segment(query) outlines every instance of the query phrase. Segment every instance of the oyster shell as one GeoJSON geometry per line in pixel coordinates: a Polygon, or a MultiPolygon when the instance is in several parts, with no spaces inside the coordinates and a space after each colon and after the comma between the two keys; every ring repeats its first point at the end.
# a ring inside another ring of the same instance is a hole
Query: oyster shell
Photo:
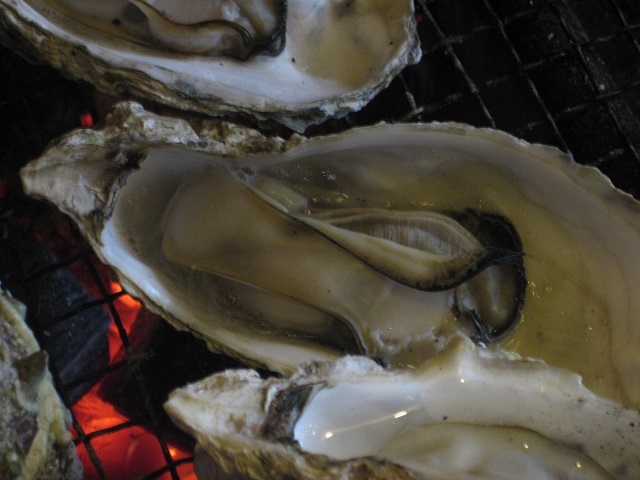
{"type": "Polygon", "coordinates": [[[216,121],[193,124],[144,112],[139,105],[129,103],[118,106],[103,130],[79,130],[63,138],[22,172],[26,192],[50,199],[75,220],[103,260],[114,268],[125,288],[178,327],[195,331],[215,348],[276,371],[291,372],[304,361],[335,359],[347,351],[361,351],[399,366],[417,366],[473,327],[476,316],[459,314],[489,308],[500,318],[516,317],[516,327],[496,336],[497,346],[578,373],[591,391],[631,407],[640,408],[640,380],[637,375],[640,332],[637,325],[640,297],[633,292],[640,261],[637,255],[640,231],[638,202],[617,190],[596,169],[579,166],[554,148],[527,144],[500,132],[452,124],[371,126],[328,137],[283,141],[216,121]],[[327,232],[308,224],[320,220],[342,221],[352,211],[419,212],[432,211],[454,217],[469,209],[505,220],[519,235],[503,258],[522,258],[516,243],[521,242],[526,273],[526,303],[503,300],[517,293],[522,277],[513,263],[484,270],[479,285],[464,281],[436,291],[414,289],[384,269],[389,264],[368,262],[327,232]],[[285,220],[285,238],[301,234],[316,247],[315,264],[281,268],[295,242],[280,244],[282,254],[269,258],[269,241],[284,233],[250,209],[228,210],[240,201],[232,200],[220,211],[208,212],[212,192],[205,184],[203,197],[197,187],[202,179],[217,182],[214,196],[224,202],[230,189],[241,189],[262,211],[285,220]],[[172,221],[192,222],[192,231],[178,225],[185,243],[197,248],[195,260],[188,249],[172,253],[167,237],[172,221]],[[321,277],[341,282],[330,292],[320,292],[321,303],[293,293],[321,277]],[[220,253],[211,256],[212,236],[234,232],[216,247],[220,253]],[[264,231],[248,239],[242,233],[254,223],[264,231]],[[215,213],[218,224],[210,225],[203,219],[215,213]],[[213,257],[227,265],[207,265],[213,257]],[[275,275],[272,281],[262,275],[262,269],[275,275]],[[277,276],[286,274],[286,290],[277,276]],[[263,248],[264,257],[251,255],[263,248]],[[497,302],[484,301],[495,293],[497,302]]]}
{"type": "Polygon", "coordinates": [[[197,439],[195,466],[198,479],[231,478],[270,479],[273,471],[286,478],[313,479],[485,479],[637,479],[640,475],[640,413],[593,394],[581,384],[579,375],[509,354],[479,349],[467,339],[459,339],[430,361],[409,372],[387,371],[364,357],[345,357],[330,363],[312,363],[299,369],[290,379],[262,378],[253,370],[226,371],[172,392],[164,407],[175,423],[197,439]]]}
{"type": "Polygon", "coordinates": [[[189,4],[166,0],[114,0],[95,2],[72,0],[1,0],[0,5],[0,40],[30,58],[46,62],[75,78],[87,81],[106,93],[119,96],[126,94],[209,115],[248,114],[260,120],[273,119],[299,131],[330,116],[342,116],[363,106],[405,66],[418,61],[421,55],[411,0],[384,0],[373,2],[358,0],[302,0],[286,3],[280,0],[206,2],[210,8],[202,8],[203,0],[190,0],[189,4]]]}
{"type": "Polygon", "coordinates": [[[176,2],[172,0],[113,0],[106,2],[86,2],[74,0],[50,0],[51,6],[66,16],[95,29],[136,43],[166,51],[208,55],[227,56],[243,59],[258,53],[278,54],[284,47],[287,5],[285,0],[228,0],[213,2],[205,0],[191,0],[187,2],[176,2]]]}
{"type": "Polygon", "coordinates": [[[47,355],[40,348],[24,320],[26,308],[5,291],[0,290],[0,421],[0,472],[3,479],[82,479],[82,467],[78,459],[69,431],[70,415],[56,393],[47,365],[47,355]]]}

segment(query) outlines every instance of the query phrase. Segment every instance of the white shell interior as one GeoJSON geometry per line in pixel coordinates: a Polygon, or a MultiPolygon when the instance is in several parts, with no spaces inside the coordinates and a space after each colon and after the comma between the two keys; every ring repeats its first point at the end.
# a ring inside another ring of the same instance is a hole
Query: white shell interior
{"type": "Polygon", "coordinates": [[[347,380],[331,382],[308,402],[295,426],[294,436],[303,450],[342,460],[375,455],[417,469],[431,478],[442,478],[445,474],[466,475],[481,474],[480,478],[531,478],[607,478],[600,466],[620,478],[631,479],[640,475],[640,433],[635,426],[640,420],[639,411],[623,408],[615,402],[595,396],[580,383],[579,377],[537,362],[528,363],[518,360],[482,354],[461,342],[436,361],[407,374],[396,376],[354,376],[347,380]],[[500,463],[500,455],[510,453],[510,462],[500,463]],[[551,447],[555,443],[560,446],[577,446],[576,450],[551,447]],[[440,442],[429,443],[429,433],[434,434],[440,442]],[[454,456],[455,446],[467,446],[454,456]],[[503,427],[520,428],[517,433],[503,427]]]}
{"type": "MultiPolygon", "coordinates": [[[[154,100],[173,102],[198,111],[235,110],[254,113],[258,117],[273,114],[286,125],[299,130],[322,119],[321,111],[345,113],[369,100],[373,90],[388,83],[402,66],[417,60],[420,54],[416,47],[412,0],[355,1],[322,1],[300,0],[288,2],[285,49],[278,56],[256,55],[244,61],[226,57],[185,54],[155,49],[133,39],[109,33],[118,28],[111,24],[112,17],[118,17],[129,2],[125,0],[94,2],[77,2],[73,0],[2,0],[10,14],[15,14],[22,29],[34,24],[48,35],[87,53],[99,63],[88,67],[85,80],[101,85],[104,79],[90,77],[105,68],[126,82],[133,91],[146,91],[154,100]],[[103,20],[86,20],[104,10],[103,20]],[[73,17],[75,11],[81,11],[80,20],[73,17]]],[[[50,53],[45,59],[70,69],[74,54],[62,50],[58,54],[50,53]]],[[[82,65],[73,68],[71,74],[83,76],[82,65]]]]}
{"type": "MultiPolygon", "coordinates": [[[[172,392],[165,406],[172,419],[195,438],[226,469],[235,461],[239,472],[248,464],[268,458],[295,478],[316,479],[325,459],[333,474],[347,472],[360,461],[385,460],[408,470],[415,478],[480,480],[635,479],[640,475],[640,412],[595,395],[582,384],[578,375],[509,354],[481,349],[462,339],[413,371],[391,372],[362,357],[344,357],[335,362],[301,368],[291,378],[262,380],[255,371],[241,370],[222,372],[172,392]]],[[[267,478],[260,467],[253,466],[260,478],[267,478]]]]}
{"type": "MultiPolygon", "coordinates": [[[[640,383],[638,376],[640,333],[637,325],[640,297],[633,292],[640,259],[628,252],[637,251],[640,240],[637,203],[616,191],[596,170],[578,166],[549,148],[527,146],[506,136],[450,127],[413,126],[382,126],[350,132],[340,136],[308,141],[280,156],[267,155],[248,158],[244,164],[287,176],[291,184],[305,183],[310,176],[324,176],[326,182],[317,189],[312,182],[308,188],[320,204],[348,205],[366,200],[378,206],[448,209],[476,208],[499,213],[510,219],[522,236],[529,286],[524,311],[517,330],[503,342],[503,347],[582,374],[585,384],[594,391],[629,405],[640,405],[640,383]]],[[[325,349],[304,350],[298,340],[264,336],[247,339],[233,325],[233,321],[218,318],[221,299],[243,294],[220,279],[210,283],[194,273],[177,273],[165,259],[158,259],[159,229],[165,204],[184,180],[208,167],[209,157],[176,149],[151,150],[139,171],[132,174],[122,192],[112,217],[102,233],[102,254],[150,299],[185,324],[248,358],[254,358],[275,369],[289,371],[304,360],[334,356],[325,349]]]]}
{"type": "MultiPolygon", "coordinates": [[[[170,262],[162,253],[163,219],[165,209],[178,188],[186,181],[211,167],[211,160],[209,156],[178,149],[156,149],[149,153],[140,170],[129,177],[110,221],[106,224],[101,236],[103,245],[102,254],[107,262],[115,266],[125,279],[123,283],[134,291],[141,292],[164,312],[178,319],[207,338],[214,339],[218,345],[228,346],[248,358],[267,354],[271,366],[277,369],[308,357],[309,348],[320,358],[334,358],[338,351],[311,345],[307,342],[292,339],[273,349],[274,336],[257,328],[247,327],[254,318],[234,304],[234,297],[244,297],[247,287],[219,277],[170,262]],[[178,172],[174,170],[177,160],[182,164],[178,172]]],[[[278,297],[270,298],[273,303],[272,311],[284,316],[283,323],[294,322],[299,310],[292,310],[289,303],[287,312],[278,308],[278,297]]],[[[246,294],[262,297],[270,295],[250,289],[246,294]]]]}
{"type": "MultiPolygon", "coordinates": [[[[640,473],[638,414],[640,406],[640,297],[637,293],[637,273],[640,269],[640,207],[636,200],[618,191],[596,169],[580,166],[553,148],[530,145],[499,132],[458,125],[378,125],[331,136],[269,146],[261,141],[243,151],[256,137],[233,136],[235,143],[215,145],[222,155],[198,153],[186,146],[199,145],[199,137],[183,123],[132,115],[126,122],[130,129],[112,125],[105,132],[79,131],[52,146],[46,155],[23,170],[24,190],[50,199],[74,217],[101,257],[119,273],[124,287],[175,323],[197,332],[213,344],[240,357],[288,373],[305,361],[338,357],[340,351],[268,328],[240,305],[245,298],[261,297],[276,320],[285,326],[308,313],[308,305],[295,305],[259,290],[168,261],[161,248],[166,208],[184,184],[216,168],[226,168],[244,181],[273,178],[313,200],[310,210],[362,206],[391,209],[480,210],[506,216],[518,231],[523,244],[528,283],[526,303],[517,329],[499,345],[482,350],[465,339],[452,341],[445,350],[423,363],[419,354],[402,369],[383,370],[364,357],[351,373],[339,359],[336,375],[311,378],[312,384],[320,387],[296,425],[299,445],[311,452],[336,454],[340,458],[374,454],[403,463],[409,469],[429,468],[429,455],[453,469],[480,465],[488,472],[504,458],[501,452],[488,452],[481,439],[492,438],[496,446],[516,442],[515,468],[533,472],[563,470],[578,478],[601,478],[602,470],[583,456],[584,451],[613,475],[634,480],[640,473]],[[418,458],[410,452],[422,428],[444,440],[437,445],[420,445],[418,458]],[[451,452],[488,425],[492,428],[454,459],[451,452]],[[559,454],[557,464],[544,457],[550,449],[559,454]],[[523,454],[524,442],[538,453],[532,457],[523,454]],[[452,428],[431,427],[440,422],[456,423],[452,428]],[[526,361],[511,352],[545,361],[526,361]],[[245,153],[274,149],[281,153],[245,153]],[[349,435],[364,431],[363,439],[349,435]],[[565,445],[554,450],[551,441],[565,445]]],[[[203,443],[222,447],[232,433],[232,447],[242,443],[235,429],[255,441],[256,423],[265,416],[265,402],[275,395],[255,373],[246,389],[239,373],[228,373],[232,392],[240,390],[242,401],[231,402],[218,375],[173,394],[174,416],[203,443]],[[222,395],[214,416],[204,406],[222,395]],[[247,407],[246,423],[238,422],[239,408],[247,407]]],[[[263,441],[240,453],[250,455],[260,448],[281,449],[280,461],[307,456],[295,446],[263,441]]],[[[311,368],[293,379],[270,379],[293,387],[311,368]]],[[[266,188],[269,182],[256,182],[254,188],[266,188]]]]}

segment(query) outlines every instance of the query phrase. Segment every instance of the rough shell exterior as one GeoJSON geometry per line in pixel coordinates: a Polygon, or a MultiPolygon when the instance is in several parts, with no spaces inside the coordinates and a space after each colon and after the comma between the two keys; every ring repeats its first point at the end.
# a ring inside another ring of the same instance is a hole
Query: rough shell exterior
{"type": "Polygon", "coordinates": [[[287,478],[305,480],[416,480],[420,477],[393,463],[371,458],[361,458],[348,461],[336,461],[322,455],[309,455],[293,444],[285,442],[276,442],[260,433],[268,416],[267,412],[275,394],[279,391],[295,385],[300,378],[307,384],[320,381],[335,370],[342,368],[365,374],[369,371],[382,371],[379,367],[366,359],[355,357],[341,360],[338,368],[329,364],[310,364],[289,379],[274,379],[262,380],[254,370],[229,370],[186,387],[184,392],[194,392],[194,397],[208,397],[213,402],[207,405],[211,412],[218,412],[209,416],[215,427],[208,429],[213,433],[209,435],[195,431],[186,424],[180,422],[181,412],[172,408],[170,399],[165,407],[178,425],[197,439],[195,469],[200,480],[230,480],[234,479],[266,480],[272,478],[287,478]],[[230,403],[234,405],[233,414],[229,415],[227,408],[230,403]]]}
{"type": "Polygon", "coordinates": [[[34,336],[24,321],[25,307],[4,291],[0,291],[0,426],[0,476],[7,479],[18,478],[22,480],[39,479],[73,480],[82,478],[82,470],[69,432],[70,416],[57,394],[47,367],[47,356],[40,348],[34,336]]]}
{"type": "MultiPolygon", "coordinates": [[[[393,47],[390,54],[382,60],[356,84],[343,87],[328,86],[329,95],[322,94],[310,100],[292,102],[289,98],[301,91],[315,91],[313,76],[302,69],[298,80],[295,59],[286,51],[277,57],[259,56],[248,64],[222,58],[207,59],[185,54],[166,54],[138,45],[132,45],[88,28],[56,12],[46,1],[2,0],[0,4],[0,42],[29,59],[50,64],[69,77],[88,82],[109,95],[147,99],[177,108],[215,116],[228,115],[247,115],[261,121],[274,120],[299,132],[332,116],[340,117],[363,107],[379,92],[406,66],[418,62],[421,54],[413,12],[413,1],[401,0],[407,6],[405,18],[396,21],[401,31],[392,41],[393,47]],[[243,85],[239,88],[233,81],[233,76],[241,77],[249,74],[254,82],[265,85],[243,85]],[[289,86],[284,85],[291,74],[284,73],[272,81],[274,68],[284,71],[290,69],[296,76],[289,86]],[[272,95],[270,90],[281,90],[290,89],[290,95],[272,95]],[[238,74],[231,73],[230,80],[219,82],[218,78],[238,69],[238,74]],[[158,63],[157,59],[169,58],[168,63],[158,63]]],[[[306,40],[293,38],[288,30],[287,44],[306,40]]],[[[332,81],[330,74],[320,74],[321,82],[332,81]]],[[[330,1],[320,7],[342,8],[330,1]]],[[[379,14],[380,19],[384,18],[385,12],[379,14]]]]}

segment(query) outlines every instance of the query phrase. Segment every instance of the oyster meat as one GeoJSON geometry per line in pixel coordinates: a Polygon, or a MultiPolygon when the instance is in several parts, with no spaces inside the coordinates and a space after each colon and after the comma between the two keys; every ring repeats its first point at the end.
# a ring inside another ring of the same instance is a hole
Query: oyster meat
{"type": "Polygon", "coordinates": [[[48,479],[72,480],[82,478],[82,467],[77,457],[69,429],[70,415],[55,391],[47,365],[47,355],[40,348],[33,334],[24,321],[25,307],[7,292],[0,290],[0,473],[3,479],[48,479]]]}
{"type": "Polygon", "coordinates": [[[104,92],[118,96],[129,94],[184,109],[212,115],[247,114],[260,120],[273,119],[299,131],[330,116],[342,116],[363,106],[407,65],[418,61],[421,55],[411,0],[297,0],[225,0],[216,2],[161,0],[110,0],[95,2],[72,0],[0,0],[0,41],[29,58],[49,63],[66,74],[91,83],[104,92]]]}
{"type": "Polygon", "coordinates": [[[635,199],[616,190],[598,170],[578,165],[554,148],[527,144],[500,132],[453,124],[378,125],[331,136],[306,139],[295,136],[286,142],[218,121],[192,122],[150,114],[135,103],[118,105],[103,130],[77,130],[63,138],[21,172],[26,192],[51,200],[74,219],[104,261],[113,267],[124,287],[178,327],[196,332],[214,348],[278,372],[291,373],[305,361],[335,359],[346,353],[363,353],[396,367],[417,367],[462,335],[482,345],[511,351],[580,374],[585,385],[597,394],[633,408],[640,408],[638,297],[634,288],[640,257],[629,253],[640,251],[640,210],[635,199]]]}
{"type": "Polygon", "coordinates": [[[170,51],[197,54],[228,56],[243,59],[261,52],[272,54],[280,53],[284,45],[287,6],[285,0],[228,0],[213,2],[205,0],[193,0],[178,2],[171,0],[114,0],[106,2],[89,2],[74,0],[50,0],[52,6],[63,14],[95,29],[140,44],[170,51]]]}
{"type": "Polygon", "coordinates": [[[387,371],[365,357],[344,357],[334,362],[306,364],[289,379],[273,378],[263,379],[253,370],[235,370],[217,374],[171,393],[165,407],[174,422],[197,439],[195,467],[199,479],[234,478],[267,479],[276,471],[283,478],[312,479],[415,479],[446,480],[451,478],[480,480],[507,479],[635,479],[640,477],[640,412],[595,395],[583,386],[578,375],[510,354],[480,349],[467,339],[458,339],[434,358],[410,372],[387,371]]]}
{"type": "Polygon", "coordinates": [[[197,333],[214,348],[292,377],[264,380],[249,370],[225,372],[174,392],[165,406],[174,421],[197,439],[196,469],[201,478],[265,478],[277,475],[305,478],[595,478],[636,479],[640,474],[640,347],[640,296],[635,292],[640,246],[640,207],[635,199],[615,189],[598,170],[578,165],[554,148],[528,144],[500,132],[455,124],[376,125],[326,137],[278,139],[220,121],[189,121],[150,114],[134,103],[118,104],[102,130],[79,130],[66,135],[21,171],[26,192],[49,199],[72,217],[103,260],[113,267],[124,287],[173,324],[197,333]]]}

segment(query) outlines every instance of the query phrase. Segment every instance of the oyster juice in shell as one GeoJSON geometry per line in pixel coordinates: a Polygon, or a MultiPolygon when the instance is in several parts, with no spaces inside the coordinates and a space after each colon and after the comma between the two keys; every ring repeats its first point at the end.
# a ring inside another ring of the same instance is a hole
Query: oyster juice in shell
{"type": "Polygon", "coordinates": [[[409,479],[448,480],[452,478],[469,480],[612,479],[636,479],[640,474],[640,412],[593,394],[581,384],[579,375],[511,354],[481,349],[461,337],[442,352],[412,371],[388,371],[364,357],[344,357],[334,362],[311,363],[299,369],[291,378],[262,378],[253,370],[228,370],[172,392],[164,407],[178,425],[197,439],[195,470],[201,480],[235,478],[267,479],[274,470],[283,478],[312,479],[409,479]]]}
{"type": "MultiPolygon", "coordinates": [[[[638,252],[640,234],[638,202],[615,189],[599,171],[578,165],[555,149],[522,142],[500,132],[452,124],[371,126],[328,137],[283,141],[217,121],[193,123],[155,116],[130,103],[117,106],[104,129],[71,132],[23,170],[24,188],[33,195],[46,197],[73,217],[99,254],[118,274],[123,286],[175,325],[195,331],[217,349],[287,374],[305,361],[338,359],[345,351],[360,351],[398,366],[427,371],[443,359],[457,359],[465,350],[496,357],[491,369],[481,370],[476,383],[491,388],[495,369],[497,390],[511,396],[508,379],[513,369],[525,371],[530,364],[515,355],[543,360],[538,366],[544,378],[532,388],[539,406],[548,400],[563,411],[603,407],[604,417],[628,422],[616,445],[626,452],[609,466],[579,440],[570,443],[571,429],[578,430],[576,417],[558,437],[519,418],[496,423],[484,411],[474,424],[496,427],[489,435],[504,440],[505,428],[534,429],[536,433],[516,433],[547,450],[554,441],[568,448],[565,459],[586,454],[601,467],[584,460],[595,473],[632,478],[637,466],[637,414],[640,402],[638,310],[640,297],[633,292],[640,259],[629,252],[638,252]],[[415,215],[439,239],[432,250],[415,252],[414,244],[362,220],[374,217],[404,228],[415,215]],[[285,272],[268,253],[278,247],[280,261],[297,252],[299,237],[309,244],[310,263],[285,272]],[[514,300],[524,281],[524,303],[514,300]],[[480,351],[462,336],[488,346],[480,351]],[[411,270],[414,260],[430,267],[426,269],[411,270]],[[569,377],[572,388],[560,388],[569,377]],[[484,257],[492,261],[477,269],[484,257]]],[[[459,417],[460,428],[446,432],[459,440],[470,435],[466,418],[459,417]]],[[[396,381],[401,385],[414,381],[401,373],[396,381]]],[[[197,435],[202,448],[208,448],[205,435],[197,435]]],[[[518,407],[513,416],[529,414],[518,407]]],[[[476,393],[462,401],[473,403],[476,393]]]]}
{"type": "Polygon", "coordinates": [[[225,0],[220,2],[156,0],[105,0],[98,2],[71,0],[0,0],[0,40],[30,58],[46,62],[75,78],[81,79],[112,95],[130,94],[179,108],[214,115],[241,113],[253,116],[259,120],[273,119],[299,131],[330,116],[342,116],[363,106],[405,66],[418,61],[421,55],[411,0],[301,0],[289,2],[282,0],[225,0]]]}

